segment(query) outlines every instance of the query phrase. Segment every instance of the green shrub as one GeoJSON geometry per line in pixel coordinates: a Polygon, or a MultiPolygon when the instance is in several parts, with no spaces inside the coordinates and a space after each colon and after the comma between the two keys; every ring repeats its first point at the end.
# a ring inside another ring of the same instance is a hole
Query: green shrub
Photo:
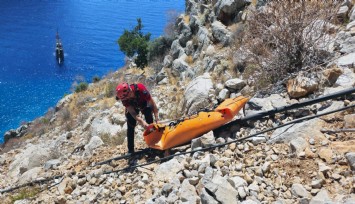
{"type": "Polygon", "coordinates": [[[93,82],[94,83],[98,82],[102,79],[98,76],[94,76],[92,80],[93,82]]]}
{"type": "Polygon", "coordinates": [[[160,37],[159,37],[150,42],[148,48],[148,60],[150,61],[156,58],[162,58],[170,48],[173,40],[163,36],[160,37]]]}
{"type": "Polygon", "coordinates": [[[88,86],[88,83],[84,82],[81,82],[76,86],[75,91],[76,93],[81,92],[87,90],[88,86]]]}
{"type": "Polygon", "coordinates": [[[12,196],[11,195],[11,199],[13,203],[18,200],[21,200],[33,197],[35,196],[40,192],[39,189],[35,188],[26,188],[22,189],[16,194],[12,196]]]}

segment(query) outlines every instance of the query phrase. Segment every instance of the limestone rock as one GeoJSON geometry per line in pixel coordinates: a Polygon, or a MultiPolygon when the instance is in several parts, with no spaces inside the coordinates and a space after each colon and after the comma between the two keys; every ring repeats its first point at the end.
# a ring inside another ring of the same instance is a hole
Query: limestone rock
{"type": "Polygon", "coordinates": [[[274,131],[268,143],[283,143],[291,141],[294,138],[313,138],[317,140],[322,140],[325,138],[323,134],[320,130],[323,128],[324,122],[323,120],[317,118],[305,122],[294,124],[296,125],[291,125],[280,128],[274,131]]]}
{"type": "Polygon", "coordinates": [[[303,185],[295,183],[295,184],[292,185],[292,194],[298,197],[303,198],[310,198],[311,196],[311,194],[305,189],[303,185]]]}
{"type": "Polygon", "coordinates": [[[355,168],[355,152],[350,152],[345,155],[345,156],[349,164],[349,165],[354,172],[355,168]]]}
{"type": "Polygon", "coordinates": [[[204,108],[208,106],[210,102],[209,101],[209,90],[213,88],[213,86],[210,75],[206,72],[205,74],[196,78],[192,81],[190,82],[186,88],[184,95],[185,100],[184,101],[184,106],[183,110],[186,110],[186,114],[190,114],[196,111],[200,108],[204,108]]]}
{"type": "Polygon", "coordinates": [[[291,98],[299,98],[307,95],[311,93],[312,93],[318,89],[318,82],[314,79],[307,78],[305,77],[300,77],[300,76],[295,79],[290,79],[287,84],[287,91],[291,98]]]}
{"type": "Polygon", "coordinates": [[[158,181],[170,180],[178,175],[176,173],[183,169],[183,165],[180,163],[179,163],[177,159],[172,159],[156,167],[155,171],[156,175],[156,176],[154,179],[158,181]]]}
{"type": "Polygon", "coordinates": [[[222,177],[218,175],[215,175],[211,182],[208,182],[205,186],[206,189],[213,194],[216,200],[220,203],[224,204],[235,203],[238,199],[238,194],[237,190],[232,187],[225,178],[222,177]]]}
{"type": "Polygon", "coordinates": [[[196,203],[198,199],[198,197],[194,186],[190,184],[188,180],[184,180],[181,186],[180,193],[180,197],[182,202],[192,203],[196,203]]]}
{"type": "Polygon", "coordinates": [[[97,148],[104,144],[100,137],[96,136],[95,136],[91,138],[88,144],[86,144],[84,148],[85,150],[83,154],[85,156],[90,156],[96,148],[97,148]]]}

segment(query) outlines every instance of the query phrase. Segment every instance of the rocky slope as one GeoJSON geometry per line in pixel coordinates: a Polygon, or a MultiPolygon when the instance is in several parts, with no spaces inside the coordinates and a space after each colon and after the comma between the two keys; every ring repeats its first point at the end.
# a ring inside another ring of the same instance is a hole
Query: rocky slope
{"type": "MultiPolygon", "coordinates": [[[[334,33],[334,45],[331,51],[337,57],[317,73],[317,77],[297,76],[288,81],[287,88],[277,85],[266,94],[256,92],[253,87],[257,80],[235,72],[230,53],[233,53],[234,27],[256,5],[262,5],[263,1],[228,0],[212,2],[186,0],[186,14],[178,18],[176,24],[178,34],[172,44],[169,54],[165,56],[162,69],[147,68],[143,71],[127,67],[110,74],[99,82],[90,85],[87,91],[72,94],[63,98],[53,110],[49,110],[45,116],[6,133],[7,143],[1,148],[0,163],[0,199],[6,203],[58,203],[355,203],[355,147],[354,132],[337,130],[355,128],[355,113],[354,108],[288,126],[208,151],[197,151],[192,154],[181,155],[132,169],[124,169],[128,165],[126,160],[114,161],[107,164],[94,166],[100,162],[126,153],[124,108],[120,102],[116,102],[111,89],[120,81],[143,82],[148,86],[158,104],[161,118],[170,119],[193,113],[201,108],[211,107],[219,100],[243,94],[251,98],[245,109],[245,115],[294,103],[354,87],[355,83],[355,13],[352,1],[345,1],[337,14],[348,16],[349,22],[334,33]],[[55,176],[59,177],[8,192],[2,190],[55,176]]],[[[190,145],[173,149],[172,153],[184,152],[232,141],[269,128],[277,126],[301,117],[322,113],[354,104],[354,94],[337,99],[331,100],[255,121],[224,131],[231,131],[226,134],[210,132],[192,141],[190,145]]],[[[163,152],[154,151],[136,158],[135,164],[144,164],[163,157],[163,152]]],[[[146,148],[142,138],[142,127],[136,130],[136,150],[146,148]]]]}

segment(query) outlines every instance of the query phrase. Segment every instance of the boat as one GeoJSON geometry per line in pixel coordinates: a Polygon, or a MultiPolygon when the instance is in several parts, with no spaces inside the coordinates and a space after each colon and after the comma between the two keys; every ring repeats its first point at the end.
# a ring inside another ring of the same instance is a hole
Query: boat
{"type": "Polygon", "coordinates": [[[61,40],[59,36],[59,34],[57,30],[56,37],[56,45],[55,54],[57,63],[60,65],[64,63],[64,51],[61,40]]]}
{"type": "Polygon", "coordinates": [[[165,150],[183,145],[189,142],[193,139],[198,137],[227,123],[233,120],[233,119],[244,106],[248,100],[248,98],[241,96],[234,98],[229,98],[223,101],[218,107],[211,111],[202,111],[196,114],[189,117],[183,119],[175,123],[167,125],[163,124],[150,124],[148,128],[144,131],[143,136],[146,144],[151,148],[161,150],[165,150]]]}

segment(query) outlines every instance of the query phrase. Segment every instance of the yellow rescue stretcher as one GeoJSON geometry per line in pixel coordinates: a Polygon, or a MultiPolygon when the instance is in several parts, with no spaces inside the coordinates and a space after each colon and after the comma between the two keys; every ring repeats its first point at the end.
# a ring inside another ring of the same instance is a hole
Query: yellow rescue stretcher
{"type": "Polygon", "coordinates": [[[149,147],[160,150],[164,150],[179,146],[185,144],[195,138],[200,136],[225,124],[231,121],[234,117],[244,106],[249,99],[240,95],[239,97],[227,99],[220,104],[217,108],[212,111],[201,112],[188,118],[182,119],[184,120],[174,125],[152,124],[147,128],[143,134],[145,142],[149,147]]]}

